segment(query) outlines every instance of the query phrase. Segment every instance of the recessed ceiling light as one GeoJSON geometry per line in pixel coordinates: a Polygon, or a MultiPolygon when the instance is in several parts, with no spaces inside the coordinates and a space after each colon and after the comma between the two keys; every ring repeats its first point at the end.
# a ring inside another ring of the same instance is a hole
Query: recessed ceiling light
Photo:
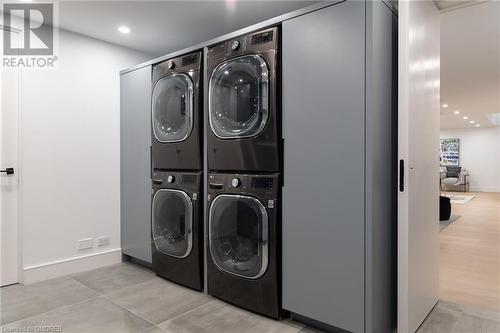
{"type": "Polygon", "coordinates": [[[471,124],[474,124],[475,122],[476,121],[472,120],[468,122],[471,124]]]}
{"type": "Polygon", "coordinates": [[[446,108],[450,105],[446,104],[442,104],[443,109],[444,108],[446,108]]]}
{"type": "Polygon", "coordinates": [[[458,114],[461,112],[458,110],[456,110],[455,109],[454,114],[458,114]]]}
{"type": "Polygon", "coordinates": [[[463,119],[466,120],[468,119],[468,116],[464,116],[463,119]]]}
{"type": "Polygon", "coordinates": [[[476,127],[480,127],[481,125],[480,124],[476,124],[476,127]]]}
{"type": "Polygon", "coordinates": [[[131,30],[129,27],[125,26],[119,26],[118,29],[119,32],[123,34],[128,34],[132,31],[131,30]]]}

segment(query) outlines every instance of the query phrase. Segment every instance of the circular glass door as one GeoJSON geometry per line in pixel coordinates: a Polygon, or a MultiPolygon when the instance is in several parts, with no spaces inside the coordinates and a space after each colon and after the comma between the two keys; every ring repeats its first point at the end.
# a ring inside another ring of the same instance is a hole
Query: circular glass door
{"type": "Polygon", "coordinates": [[[193,236],[192,234],[193,216],[193,209],[191,200],[185,192],[177,190],[167,189],[160,189],[155,194],[153,198],[152,209],[152,219],[153,241],[156,248],[165,254],[180,258],[186,257],[191,253],[193,236]]]}
{"type": "Polygon", "coordinates": [[[268,65],[262,57],[257,55],[246,55],[221,63],[214,69],[209,82],[209,120],[211,129],[216,136],[223,139],[251,137],[259,134],[264,128],[268,120],[269,106],[269,74],[268,65]]]}
{"type": "Polygon", "coordinates": [[[211,255],[216,265],[223,271],[242,277],[254,279],[258,278],[264,274],[268,265],[268,217],[266,209],[257,199],[248,196],[232,195],[219,195],[213,200],[209,214],[209,244],[211,255]]]}
{"type": "Polygon", "coordinates": [[[185,74],[177,74],[160,79],[153,88],[152,98],[152,126],[154,135],[158,141],[167,143],[170,142],[177,142],[185,140],[191,133],[193,125],[193,84],[191,78],[185,74]]]}

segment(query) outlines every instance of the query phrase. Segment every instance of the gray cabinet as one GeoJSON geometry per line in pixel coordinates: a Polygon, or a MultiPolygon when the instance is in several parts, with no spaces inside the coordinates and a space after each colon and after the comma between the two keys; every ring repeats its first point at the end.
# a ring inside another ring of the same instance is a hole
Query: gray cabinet
{"type": "Polygon", "coordinates": [[[151,208],[150,154],[151,138],[150,120],[151,108],[151,66],[146,66],[120,75],[120,93],[121,115],[120,126],[121,178],[121,239],[122,253],[151,264],[151,224],[150,220],[151,208]]]}
{"type": "Polygon", "coordinates": [[[282,27],[283,109],[284,165],[283,209],[283,307],[301,319],[317,321],[335,327],[354,332],[389,332],[394,325],[393,254],[394,211],[393,124],[394,107],[393,73],[396,69],[394,59],[397,22],[395,16],[383,2],[346,1],[284,22],[282,27]]]}

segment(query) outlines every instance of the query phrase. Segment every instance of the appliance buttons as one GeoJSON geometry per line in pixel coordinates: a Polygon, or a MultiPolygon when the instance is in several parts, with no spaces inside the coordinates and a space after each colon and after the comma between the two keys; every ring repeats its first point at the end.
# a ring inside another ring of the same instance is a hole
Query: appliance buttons
{"type": "Polygon", "coordinates": [[[173,61],[169,61],[167,64],[167,68],[169,69],[173,69],[175,67],[175,63],[173,61]]]}
{"type": "Polygon", "coordinates": [[[233,178],[231,182],[232,187],[236,188],[240,186],[241,184],[241,183],[240,179],[236,178],[233,178]]]}
{"type": "Polygon", "coordinates": [[[170,183],[174,183],[175,179],[175,178],[173,175],[169,175],[167,178],[167,182],[170,183]]]}
{"type": "Polygon", "coordinates": [[[237,50],[240,46],[240,42],[238,40],[234,40],[231,44],[231,49],[233,50],[237,50]]]}

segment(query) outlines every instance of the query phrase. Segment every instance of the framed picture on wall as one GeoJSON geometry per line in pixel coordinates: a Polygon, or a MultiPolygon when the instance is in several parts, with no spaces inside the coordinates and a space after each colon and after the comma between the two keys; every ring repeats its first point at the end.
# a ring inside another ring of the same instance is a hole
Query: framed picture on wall
{"type": "Polygon", "coordinates": [[[449,139],[440,139],[440,162],[441,166],[459,166],[460,150],[460,139],[456,138],[449,139]]]}

